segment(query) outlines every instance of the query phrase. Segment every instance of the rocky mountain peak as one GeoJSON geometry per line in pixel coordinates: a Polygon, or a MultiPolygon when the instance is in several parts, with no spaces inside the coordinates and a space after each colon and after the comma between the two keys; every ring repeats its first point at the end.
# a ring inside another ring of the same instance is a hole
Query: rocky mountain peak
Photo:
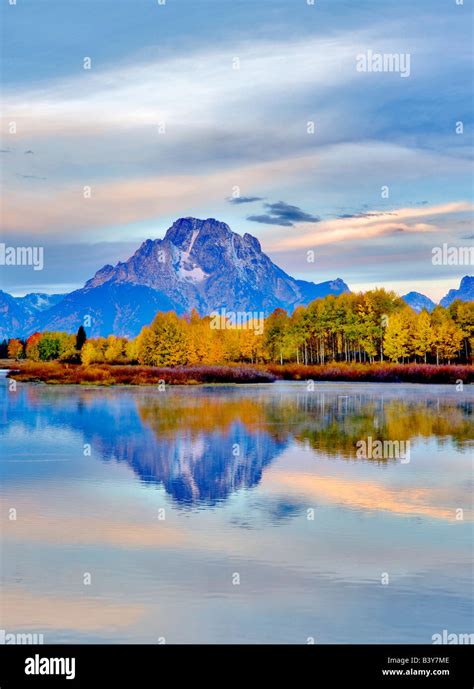
{"type": "Polygon", "coordinates": [[[447,294],[440,302],[441,305],[447,308],[451,303],[457,299],[464,301],[474,301],[474,276],[470,276],[466,275],[461,279],[459,289],[451,289],[447,294]]]}
{"type": "Polygon", "coordinates": [[[180,248],[189,252],[191,246],[199,235],[202,243],[202,241],[229,242],[234,234],[226,223],[218,221],[212,218],[204,219],[206,220],[190,217],[186,217],[176,220],[166,233],[165,240],[180,248]]]}
{"type": "MultiPolygon", "coordinates": [[[[180,315],[195,309],[203,316],[221,308],[237,311],[261,311],[268,314],[278,307],[291,311],[299,305],[328,294],[339,294],[349,289],[341,279],[318,284],[294,279],[275,264],[262,250],[258,239],[247,233],[242,235],[232,231],[228,225],[213,218],[182,217],[176,220],[167,231],[163,239],[146,239],[130,258],[115,265],[104,265],[86,284],[84,288],[74,291],[55,306],[27,319],[19,314],[8,330],[19,331],[24,322],[22,333],[35,329],[63,329],[74,332],[83,321],[84,314],[92,315],[94,324],[89,335],[125,334],[129,336],[136,336],[141,328],[152,320],[157,311],[175,310],[180,315]]],[[[19,306],[12,298],[11,311],[19,306]]]]}

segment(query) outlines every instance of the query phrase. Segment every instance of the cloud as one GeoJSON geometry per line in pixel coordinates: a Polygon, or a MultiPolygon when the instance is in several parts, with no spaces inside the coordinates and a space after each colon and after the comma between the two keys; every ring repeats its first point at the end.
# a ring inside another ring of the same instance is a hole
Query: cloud
{"type": "Polygon", "coordinates": [[[272,236],[272,241],[267,250],[278,251],[297,249],[312,249],[316,246],[335,245],[340,242],[372,240],[376,238],[405,233],[417,234],[426,233],[437,233],[441,232],[448,216],[469,212],[474,208],[473,204],[468,202],[453,202],[438,205],[412,208],[401,208],[390,212],[391,218],[385,218],[385,213],[375,212],[366,216],[348,217],[326,220],[314,224],[302,225],[298,234],[272,236]]]}
{"type": "Polygon", "coordinates": [[[282,219],[277,217],[266,214],[258,215],[247,216],[247,220],[254,222],[265,224],[270,224],[282,226],[293,226],[293,223],[287,220],[282,219]]]}
{"type": "Polygon", "coordinates": [[[43,180],[43,181],[47,179],[48,178],[38,176],[36,175],[23,174],[17,173],[17,177],[24,179],[28,179],[43,180]]]}
{"type": "Polygon", "coordinates": [[[234,113],[239,120],[245,114],[247,122],[255,121],[255,116],[266,109],[269,99],[291,87],[293,98],[310,87],[325,90],[354,79],[354,56],[363,46],[368,34],[360,33],[355,41],[352,32],[342,33],[330,38],[308,37],[291,41],[243,41],[232,46],[232,54],[222,48],[195,52],[162,59],[152,57],[146,61],[125,63],[98,71],[85,72],[72,79],[58,80],[37,88],[8,90],[4,95],[5,118],[17,122],[17,139],[24,136],[63,135],[67,132],[73,135],[98,134],[111,127],[121,130],[146,126],[156,129],[159,122],[167,122],[170,129],[181,125],[198,127],[234,113]],[[242,69],[232,69],[232,55],[239,55],[242,69]],[[192,121],[189,115],[188,102],[193,102],[192,121]],[[245,104],[252,107],[245,110],[239,109],[245,104]]]}
{"type": "MultiPolygon", "coordinates": [[[[382,45],[391,39],[373,29],[356,33],[340,31],[330,37],[290,38],[287,42],[275,40],[241,40],[232,45],[232,53],[220,46],[165,57],[149,50],[147,58],[131,56],[124,61],[44,83],[37,87],[7,86],[3,95],[5,120],[17,123],[15,138],[26,149],[33,150],[41,162],[41,171],[53,185],[68,179],[82,185],[98,179],[166,174],[172,171],[203,173],[230,165],[256,163],[308,153],[321,146],[378,135],[370,115],[371,101],[366,94],[362,102],[357,95],[357,107],[350,118],[340,116],[354,102],[351,88],[360,87],[354,56],[377,38],[382,45]],[[317,134],[307,136],[308,117],[317,119],[317,134]],[[241,69],[232,69],[232,55],[239,56],[241,69]],[[194,103],[191,117],[188,102],[194,103]],[[159,124],[166,128],[159,134],[159,124]]],[[[380,101],[380,86],[376,95],[377,108],[380,101]]]]}
{"type": "MultiPolygon", "coordinates": [[[[469,104],[465,86],[469,51],[443,52],[447,28],[429,12],[421,30],[406,18],[387,23],[381,15],[369,28],[347,17],[328,32],[320,25],[290,34],[282,23],[280,31],[244,33],[238,21],[230,42],[225,31],[218,42],[199,40],[199,47],[186,41],[174,41],[170,50],[142,42],[140,48],[121,45],[112,58],[95,59],[89,72],[79,69],[45,70],[40,81],[34,70],[29,70],[28,79],[9,79],[3,92],[5,121],[17,123],[17,134],[4,139],[2,175],[6,190],[3,217],[3,232],[20,238],[41,236],[41,242],[97,242],[155,235],[179,215],[218,216],[243,233],[239,210],[244,209],[265,250],[275,251],[275,260],[286,269],[291,260],[299,277],[320,281],[341,274],[349,282],[369,281],[372,269],[384,277],[410,262],[412,275],[424,275],[432,233],[469,231],[458,218],[442,214],[419,219],[388,215],[392,208],[435,204],[441,189],[443,201],[468,198],[472,170],[468,155],[469,133],[454,138],[441,113],[452,105],[461,120],[469,104]],[[389,75],[364,75],[355,70],[355,56],[375,44],[379,52],[411,52],[416,69],[408,80],[393,81],[389,75]],[[311,273],[303,249],[317,248],[318,262],[311,273]],[[380,185],[390,184],[390,202],[380,202],[380,185]],[[231,201],[229,197],[236,184],[248,195],[231,201]],[[280,203],[263,206],[265,200],[289,198],[294,205],[280,203]],[[379,254],[372,264],[367,254],[372,244],[379,254]],[[441,104],[437,95],[441,86],[448,99],[441,104]],[[84,199],[84,185],[92,187],[91,199],[84,199]],[[240,69],[231,68],[234,55],[240,58],[240,69]],[[308,121],[315,122],[314,135],[308,135],[308,121]],[[322,221],[303,209],[317,209],[322,221]],[[166,124],[165,134],[158,134],[158,123],[166,124]],[[332,267],[345,260],[344,272],[332,267]],[[413,117],[405,118],[407,101],[413,117]],[[442,64],[431,56],[444,54],[442,64]],[[287,243],[301,236],[302,244],[287,243]],[[48,179],[40,184],[33,176],[48,179]],[[355,261],[349,255],[360,250],[355,261]]],[[[52,260],[40,277],[45,285],[82,278],[55,271],[52,260]]],[[[446,18],[458,35],[458,22],[449,11],[446,18]]],[[[90,264],[80,261],[83,274],[90,264]]]]}
{"type": "Polygon", "coordinates": [[[309,214],[303,211],[299,207],[280,201],[275,203],[267,203],[263,205],[270,213],[266,214],[248,216],[247,220],[258,223],[269,224],[284,226],[293,226],[295,222],[319,222],[320,218],[309,214]]]}
{"type": "Polygon", "coordinates": [[[76,229],[93,232],[99,227],[104,228],[168,216],[198,215],[205,199],[207,204],[216,205],[234,185],[236,179],[244,179],[249,186],[260,187],[270,181],[274,184],[285,183],[290,179],[295,182],[305,177],[314,164],[312,156],[304,156],[291,159],[284,159],[271,162],[232,168],[198,176],[189,174],[156,176],[119,180],[109,180],[91,185],[91,198],[84,198],[82,186],[70,183],[64,183],[53,188],[48,185],[28,185],[29,188],[11,189],[5,199],[3,210],[3,225],[5,233],[14,232],[49,234],[63,234],[65,228],[76,229]]]}
{"type": "Polygon", "coordinates": [[[336,216],[341,219],[362,218],[378,217],[390,215],[395,215],[395,213],[389,212],[361,212],[357,213],[347,213],[336,216]]]}
{"type": "Polygon", "coordinates": [[[237,197],[227,198],[228,202],[236,205],[254,202],[258,201],[263,200],[263,197],[253,196],[241,196],[237,197]]]}

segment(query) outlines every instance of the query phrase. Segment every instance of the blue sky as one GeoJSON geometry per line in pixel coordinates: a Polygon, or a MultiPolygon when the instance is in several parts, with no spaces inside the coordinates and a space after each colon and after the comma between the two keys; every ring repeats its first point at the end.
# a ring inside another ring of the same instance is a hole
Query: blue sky
{"type": "Polygon", "coordinates": [[[438,299],[473,269],[468,266],[432,266],[431,249],[444,243],[466,247],[472,242],[472,3],[441,0],[414,3],[407,0],[316,0],[313,6],[302,0],[167,0],[163,6],[156,0],[17,0],[17,5],[2,4],[3,115],[1,155],[5,200],[2,215],[2,242],[45,247],[45,270],[36,272],[24,267],[4,269],[1,288],[18,295],[30,291],[62,292],[78,287],[104,264],[126,259],[144,239],[160,237],[178,216],[215,217],[227,222],[236,232],[256,235],[271,258],[293,276],[317,281],[341,277],[355,290],[384,285],[403,293],[414,288],[438,299]],[[405,78],[395,72],[357,72],[357,56],[368,52],[410,55],[410,74],[405,78]],[[238,203],[230,201],[237,188],[241,197],[256,200],[238,203]],[[464,134],[456,134],[456,122],[463,122],[464,134]],[[315,251],[314,264],[306,261],[309,250],[315,251]],[[91,58],[90,69],[84,69],[84,58],[91,58]],[[16,133],[9,133],[10,122],[16,122],[16,133]],[[308,133],[308,122],[314,122],[314,133],[308,133]],[[84,187],[90,187],[90,198],[84,198],[84,187]],[[380,191],[387,185],[389,198],[380,191]]]}

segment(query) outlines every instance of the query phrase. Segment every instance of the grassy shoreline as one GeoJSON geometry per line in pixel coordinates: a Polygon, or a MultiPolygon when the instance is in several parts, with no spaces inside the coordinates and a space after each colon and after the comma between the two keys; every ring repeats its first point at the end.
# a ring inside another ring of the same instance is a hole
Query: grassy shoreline
{"type": "Polygon", "coordinates": [[[120,385],[159,385],[163,382],[167,385],[195,385],[225,383],[238,383],[245,384],[274,382],[275,376],[269,372],[255,367],[237,365],[233,366],[205,365],[166,367],[156,367],[136,365],[123,365],[97,364],[86,366],[75,364],[65,364],[54,362],[19,362],[7,376],[21,382],[38,382],[50,384],[74,384],[107,386],[120,385]]]}
{"type": "Polygon", "coordinates": [[[265,368],[279,379],[288,380],[336,381],[355,382],[374,382],[397,383],[405,382],[414,383],[439,384],[455,384],[460,380],[465,384],[474,383],[474,366],[462,364],[445,365],[423,364],[399,364],[382,362],[384,363],[364,364],[354,363],[350,364],[340,363],[332,363],[324,365],[304,365],[290,364],[281,366],[269,364],[265,368]]]}
{"type": "Polygon", "coordinates": [[[95,364],[87,366],[54,362],[7,361],[1,360],[0,367],[10,369],[8,377],[23,382],[36,382],[50,384],[74,384],[107,386],[120,385],[158,385],[163,382],[168,385],[192,385],[237,383],[241,384],[270,383],[278,380],[362,382],[449,384],[455,384],[461,381],[465,384],[474,383],[474,367],[469,365],[393,364],[386,363],[368,364],[352,364],[336,363],[314,366],[290,364],[281,366],[272,364],[260,365],[233,364],[229,365],[199,365],[168,367],[156,367],[136,365],[95,364]]]}

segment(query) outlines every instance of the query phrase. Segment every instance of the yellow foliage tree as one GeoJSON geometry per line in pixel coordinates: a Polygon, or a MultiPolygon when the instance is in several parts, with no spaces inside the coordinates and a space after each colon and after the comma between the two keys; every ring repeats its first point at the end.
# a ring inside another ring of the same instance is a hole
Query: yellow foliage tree
{"type": "Polygon", "coordinates": [[[128,341],[126,344],[125,350],[126,358],[132,362],[138,362],[138,338],[128,341]]]}
{"type": "Polygon", "coordinates": [[[108,363],[115,363],[119,362],[125,358],[127,342],[125,338],[118,337],[112,336],[107,337],[107,344],[104,355],[105,359],[108,363]]]}
{"type": "Polygon", "coordinates": [[[88,339],[81,350],[81,361],[85,366],[95,363],[104,363],[106,360],[105,355],[107,348],[107,340],[104,338],[88,339]]]}
{"type": "Polygon", "coordinates": [[[408,306],[390,315],[384,337],[384,353],[393,361],[400,361],[410,356],[413,352],[414,313],[408,306]]]}
{"type": "Polygon", "coordinates": [[[457,357],[461,348],[463,337],[463,331],[450,319],[445,316],[437,326],[434,333],[434,342],[436,350],[437,358],[448,362],[457,357]]]}
{"type": "Polygon", "coordinates": [[[424,310],[415,317],[413,336],[413,350],[416,355],[422,357],[426,364],[427,354],[431,351],[433,344],[433,333],[430,315],[424,310]]]}

